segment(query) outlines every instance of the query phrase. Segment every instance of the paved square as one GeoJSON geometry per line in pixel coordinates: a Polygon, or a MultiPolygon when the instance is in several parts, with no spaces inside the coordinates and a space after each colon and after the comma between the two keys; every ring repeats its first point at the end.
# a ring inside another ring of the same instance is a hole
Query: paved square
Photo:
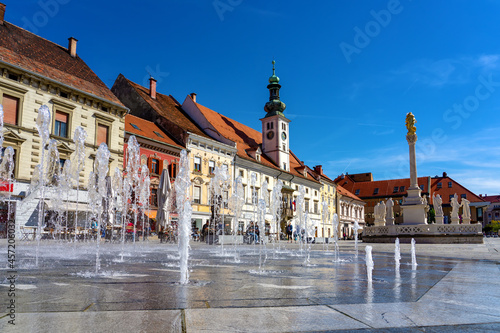
{"type": "MultiPolygon", "coordinates": [[[[409,244],[401,244],[402,258],[400,272],[394,269],[393,244],[373,244],[374,269],[372,282],[368,282],[364,260],[364,244],[360,243],[358,259],[354,254],[354,242],[341,242],[340,262],[334,262],[334,253],[324,245],[312,245],[309,264],[305,260],[306,251],[295,244],[281,243],[279,248],[268,245],[265,252],[254,246],[238,247],[239,258],[235,262],[233,245],[211,246],[194,242],[190,254],[190,284],[180,286],[177,246],[161,244],[154,240],[146,243],[127,244],[121,261],[121,244],[101,244],[102,266],[99,275],[95,275],[95,245],[43,242],[40,250],[41,262],[39,269],[34,267],[35,242],[19,242],[17,258],[18,278],[16,282],[16,326],[9,325],[5,309],[9,303],[7,279],[0,286],[2,314],[0,321],[0,332],[118,332],[307,332],[353,330],[414,331],[498,331],[500,327],[500,283],[499,279],[500,243],[498,239],[489,238],[481,245],[453,245],[417,244],[417,270],[411,270],[409,244]],[[259,253],[264,264],[259,270],[259,253]]],[[[6,262],[6,243],[2,243],[0,259],[6,262]]]]}

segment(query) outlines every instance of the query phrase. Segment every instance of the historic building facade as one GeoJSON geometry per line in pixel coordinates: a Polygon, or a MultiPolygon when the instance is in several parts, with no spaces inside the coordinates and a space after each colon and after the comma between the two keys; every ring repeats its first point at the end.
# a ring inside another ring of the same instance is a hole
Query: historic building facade
{"type": "Polygon", "coordinates": [[[317,235],[320,237],[333,237],[333,217],[336,212],[337,214],[337,202],[338,198],[337,191],[337,185],[334,181],[324,174],[323,169],[321,165],[316,165],[313,170],[316,176],[316,178],[322,185],[320,192],[320,200],[319,204],[321,209],[320,209],[322,216],[322,223],[321,234],[317,235]],[[326,213],[323,217],[324,208],[326,204],[326,213]]]}
{"type": "MultiPolygon", "coordinates": [[[[351,192],[366,202],[365,216],[366,222],[369,226],[374,223],[374,218],[373,214],[376,204],[391,197],[394,202],[395,223],[399,224],[403,222],[401,207],[404,198],[407,194],[407,190],[410,185],[410,178],[374,181],[371,173],[364,173],[362,174],[349,174],[338,176],[335,182],[351,192]]],[[[460,199],[467,199],[470,203],[472,223],[482,222],[484,209],[487,205],[484,200],[451,178],[444,172],[442,176],[428,177],[417,177],[418,185],[422,191],[422,196],[426,198],[430,206],[433,202],[432,196],[439,194],[442,199],[442,206],[444,214],[444,223],[450,223],[449,217],[452,209],[450,203],[452,196],[456,193],[460,199]]]]}
{"type": "MultiPolygon", "coordinates": [[[[78,55],[76,51],[77,43],[76,38],[70,38],[67,49],[9,23],[4,20],[5,6],[0,11],[0,101],[4,108],[4,147],[11,146],[15,152],[15,166],[14,175],[16,182],[13,188],[12,197],[14,201],[26,200],[23,205],[16,205],[16,221],[18,228],[37,217],[38,194],[34,193],[26,198],[28,187],[36,166],[41,163],[41,140],[37,132],[36,121],[39,107],[47,105],[51,114],[50,139],[56,140],[61,164],[72,158],[75,147],[73,140],[73,133],[77,127],[81,127],[86,131],[84,168],[80,173],[78,183],[81,192],[78,198],[80,211],[86,210],[86,189],[88,173],[93,170],[93,163],[98,146],[103,142],[107,144],[111,153],[110,168],[122,167],[123,160],[124,118],[128,110],[111,92],[78,55]]],[[[68,198],[72,203],[69,208],[75,210],[76,197],[74,189],[68,198]]],[[[49,190],[47,204],[49,211],[51,206],[49,190]]]]}
{"type": "MultiPolygon", "coordinates": [[[[181,107],[179,103],[171,96],[156,92],[156,81],[151,77],[149,89],[130,81],[120,74],[113,85],[112,90],[129,109],[136,119],[144,119],[151,122],[170,138],[176,146],[186,150],[190,161],[191,179],[192,184],[190,192],[193,211],[192,215],[193,227],[200,229],[211,217],[211,196],[209,191],[210,183],[214,176],[215,167],[228,166],[229,178],[233,180],[233,162],[236,149],[234,142],[227,140],[223,142],[214,139],[204,133],[200,128],[181,107]]],[[[178,171],[176,160],[164,160],[160,166],[169,170],[173,179],[178,171]]],[[[225,224],[230,225],[231,216],[228,209],[224,209],[225,224]]]]}
{"type": "Polygon", "coordinates": [[[178,144],[164,132],[154,123],[129,114],[125,118],[125,139],[124,152],[125,156],[123,164],[124,171],[128,160],[127,149],[129,140],[132,135],[135,137],[140,147],[140,156],[141,164],[147,165],[150,172],[150,206],[148,212],[150,218],[155,219],[157,211],[157,197],[160,178],[161,174],[164,169],[168,170],[170,177],[172,183],[175,180],[178,168],[180,153],[183,147],[178,144]]]}
{"type": "MultiPolygon", "coordinates": [[[[262,133],[197,103],[195,94],[188,95],[182,105],[183,110],[212,138],[221,142],[234,142],[236,150],[233,163],[234,177],[241,177],[245,195],[245,202],[242,215],[238,223],[240,230],[244,230],[250,222],[257,220],[256,205],[252,198],[255,192],[256,199],[263,199],[266,194],[263,190],[263,182],[267,183],[268,198],[274,186],[280,179],[283,183],[282,196],[282,214],[278,227],[272,226],[271,231],[284,230],[287,222],[292,221],[297,228],[297,202],[300,186],[304,186],[304,210],[308,212],[310,223],[316,231],[321,229],[321,216],[319,208],[320,192],[322,184],[315,179],[314,175],[307,172],[308,168],[290,151],[289,142],[289,120],[284,116],[285,105],[279,98],[279,79],[275,74],[273,67],[273,74],[269,79],[268,89],[270,93],[270,97],[264,108],[266,112],[265,117],[261,119],[262,133]]],[[[273,218],[268,208],[265,217],[266,223],[270,224],[273,218]]]]}

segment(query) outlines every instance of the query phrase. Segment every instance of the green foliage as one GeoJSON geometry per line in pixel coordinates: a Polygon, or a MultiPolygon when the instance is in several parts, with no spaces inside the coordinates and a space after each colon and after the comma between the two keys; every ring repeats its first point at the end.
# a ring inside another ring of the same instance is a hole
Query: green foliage
{"type": "Polygon", "coordinates": [[[431,207],[428,212],[428,222],[429,224],[434,223],[436,223],[435,218],[435,212],[433,207],[431,207]]]}
{"type": "Polygon", "coordinates": [[[498,233],[498,232],[500,229],[500,221],[491,221],[491,223],[486,225],[483,229],[484,232],[489,233],[489,232],[498,233]]]}

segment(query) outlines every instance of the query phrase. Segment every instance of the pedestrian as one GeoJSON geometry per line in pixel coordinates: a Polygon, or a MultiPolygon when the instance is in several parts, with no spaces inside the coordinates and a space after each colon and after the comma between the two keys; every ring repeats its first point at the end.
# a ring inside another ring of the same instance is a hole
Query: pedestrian
{"type": "Polygon", "coordinates": [[[292,243],[293,241],[292,237],[293,233],[293,225],[292,227],[291,222],[289,222],[287,226],[286,231],[288,239],[288,242],[292,243]]]}

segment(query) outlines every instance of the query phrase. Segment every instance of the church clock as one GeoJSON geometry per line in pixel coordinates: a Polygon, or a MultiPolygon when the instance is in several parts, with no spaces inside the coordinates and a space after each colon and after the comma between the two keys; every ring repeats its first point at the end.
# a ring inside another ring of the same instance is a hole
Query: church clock
{"type": "Polygon", "coordinates": [[[267,138],[270,140],[273,139],[274,135],[274,132],[273,131],[269,131],[267,134],[267,138]]]}

